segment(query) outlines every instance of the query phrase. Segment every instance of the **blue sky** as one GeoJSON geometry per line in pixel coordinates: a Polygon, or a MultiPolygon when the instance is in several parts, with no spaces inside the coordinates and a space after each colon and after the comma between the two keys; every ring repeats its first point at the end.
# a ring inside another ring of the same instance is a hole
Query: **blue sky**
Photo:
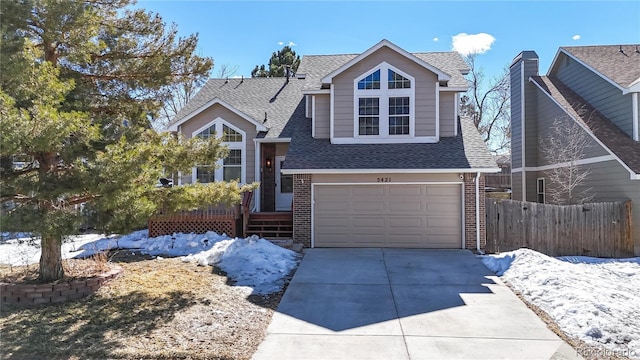
{"type": "Polygon", "coordinates": [[[298,55],[349,53],[361,53],[384,38],[411,52],[448,51],[453,50],[453,39],[457,35],[456,49],[467,52],[470,47],[483,50],[477,57],[477,63],[484,68],[487,76],[497,76],[521,50],[535,50],[540,57],[541,73],[546,72],[559,46],[640,43],[640,1],[531,1],[462,2],[408,1],[347,2],[331,1],[316,2],[228,1],[142,1],[137,6],[159,13],[167,22],[176,22],[181,35],[200,33],[198,54],[213,57],[216,65],[211,73],[214,77],[220,64],[238,65],[238,75],[249,76],[255,64],[265,64],[272,53],[290,42],[298,55]]]}

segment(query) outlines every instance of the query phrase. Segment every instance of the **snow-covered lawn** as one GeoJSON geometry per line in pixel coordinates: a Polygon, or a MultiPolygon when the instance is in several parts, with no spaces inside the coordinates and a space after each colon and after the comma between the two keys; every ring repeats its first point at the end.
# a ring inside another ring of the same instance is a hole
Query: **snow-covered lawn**
{"type": "Polygon", "coordinates": [[[596,346],[602,346],[614,352],[628,356],[634,359],[640,359],[640,258],[620,259],[605,259],[586,257],[567,257],[553,258],[529,249],[520,249],[515,251],[493,255],[482,256],[484,264],[523,295],[522,296],[551,316],[565,333],[596,346]]]}
{"type": "MultiPolygon", "coordinates": [[[[72,237],[63,244],[62,251],[63,258],[84,258],[101,251],[116,249],[126,249],[156,256],[160,259],[164,256],[181,257],[186,262],[194,261],[201,265],[216,265],[240,286],[252,287],[254,294],[266,294],[276,292],[282,288],[285,278],[298,264],[298,255],[294,252],[275,245],[266,240],[254,236],[247,238],[232,238],[212,232],[204,234],[184,234],[180,233],[152,238],[149,239],[147,230],[141,230],[124,236],[80,235],[72,237]]],[[[0,264],[23,265],[38,263],[40,256],[39,239],[6,239],[0,245],[0,264]]]]}

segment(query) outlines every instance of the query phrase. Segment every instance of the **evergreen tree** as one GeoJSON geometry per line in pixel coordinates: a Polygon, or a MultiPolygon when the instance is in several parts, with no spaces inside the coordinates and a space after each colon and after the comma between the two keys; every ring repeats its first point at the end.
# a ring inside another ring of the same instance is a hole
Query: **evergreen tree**
{"type": "Polygon", "coordinates": [[[100,226],[108,232],[120,232],[142,227],[148,218],[161,207],[168,210],[191,209],[203,204],[240,202],[240,192],[255,187],[228,183],[197,184],[170,188],[156,188],[157,179],[165,173],[188,172],[194,164],[211,163],[226,155],[228,150],[215,139],[184,139],[168,133],[157,133],[150,129],[150,120],[159,112],[163,93],[188,79],[207,76],[213,64],[212,59],[196,56],[197,35],[178,39],[175,26],[167,27],[158,15],[129,8],[130,0],[88,0],[82,1],[25,0],[0,2],[2,16],[0,52],[0,193],[3,204],[11,204],[11,210],[1,218],[3,231],[31,231],[41,237],[40,281],[62,279],[61,245],[64,237],[77,232],[80,216],[74,209],[77,204],[92,202],[100,215],[100,226]]]}
{"type": "Polygon", "coordinates": [[[290,46],[285,46],[280,50],[273,53],[269,61],[268,70],[267,70],[265,65],[256,66],[251,73],[251,77],[284,77],[286,74],[286,66],[290,66],[293,73],[296,72],[300,63],[300,58],[290,46]]]}

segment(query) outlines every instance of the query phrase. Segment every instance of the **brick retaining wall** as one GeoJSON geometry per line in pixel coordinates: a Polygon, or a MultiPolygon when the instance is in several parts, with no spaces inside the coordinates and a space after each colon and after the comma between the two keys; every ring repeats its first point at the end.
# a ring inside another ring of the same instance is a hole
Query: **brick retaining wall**
{"type": "Polygon", "coordinates": [[[83,298],[96,292],[102,285],[110,280],[115,278],[123,271],[122,267],[115,266],[109,271],[92,278],[56,284],[22,284],[0,283],[0,305],[14,305],[25,306],[37,304],[56,303],[60,303],[70,300],[83,298]]]}

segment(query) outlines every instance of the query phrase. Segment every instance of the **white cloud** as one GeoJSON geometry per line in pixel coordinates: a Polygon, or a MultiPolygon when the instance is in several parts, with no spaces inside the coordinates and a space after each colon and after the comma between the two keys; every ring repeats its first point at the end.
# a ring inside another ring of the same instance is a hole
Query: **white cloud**
{"type": "Polygon", "coordinates": [[[573,36],[572,39],[577,41],[578,40],[581,38],[581,35],[577,34],[573,36]]]}
{"type": "Polygon", "coordinates": [[[459,52],[461,55],[465,56],[475,54],[482,54],[490,50],[495,39],[492,35],[485,33],[471,34],[461,33],[452,37],[452,50],[459,52]]]}
{"type": "Polygon", "coordinates": [[[439,40],[439,38],[438,37],[434,37],[433,40],[434,42],[438,42],[439,40]]]}
{"type": "MultiPolygon", "coordinates": [[[[287,46],[292,47],[298,45],[295,42],[291,41],[290,40],[287,44],[287,46]]],[[[278,45],[282,46],[286,44],[284,43],[286,42],[280,41],[279,40],[278,45]]]]}

